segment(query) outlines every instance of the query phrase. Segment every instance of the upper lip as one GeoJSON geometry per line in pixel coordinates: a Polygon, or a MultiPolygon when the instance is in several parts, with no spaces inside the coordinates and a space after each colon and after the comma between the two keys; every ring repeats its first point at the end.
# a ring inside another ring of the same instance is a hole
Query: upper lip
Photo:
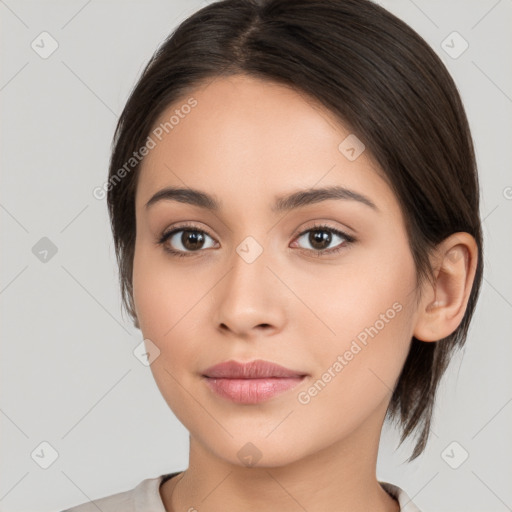
{"type": "Polygon", "coordinates": [[[237,378],[244,379],[268,378],[272,377],[279,378],[301,377],[306,375],[305,373],[287,368],[269,361],[259,359],[244,363],[231,360],[217,364],[208,368],[203,372],[203,376],[214,378],[237,378]]]}

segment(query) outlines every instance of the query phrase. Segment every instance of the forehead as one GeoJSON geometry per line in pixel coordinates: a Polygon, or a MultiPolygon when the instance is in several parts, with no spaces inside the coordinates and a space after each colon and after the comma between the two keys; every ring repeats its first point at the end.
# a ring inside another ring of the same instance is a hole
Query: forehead
{"type": "Polygon", "coordinates": [[[136,199],[138,210],[156,191],[168,186],[192,187],[207,190],[218,196],[252,204],[257,197],[267,198],[282,195],[294,189],[341,185],[376,195],[389,194],[386,183],[377,175],[375,162],[366,151],[354,160],[349,160],[340,149],[340,144],[353,134],[330,111],[310,97],[287,86],[243,75],[229,77],[219,77],[206,83],[166,108],[153,127],[152,134],[158,129],[159,137],[152,136],[156,144],[145,157],[141,166],[136,199]]]}

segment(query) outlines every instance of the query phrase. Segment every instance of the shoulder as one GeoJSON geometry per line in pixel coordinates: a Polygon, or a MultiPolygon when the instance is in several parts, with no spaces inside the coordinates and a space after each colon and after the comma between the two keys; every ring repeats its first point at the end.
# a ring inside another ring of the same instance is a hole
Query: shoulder
{"type": "Polygon", "coordinates": [[[421,512],[419,508],[415,505],[403,489],[396,485],[386,482],[379,481],[380,484],[390,495],[398,500],[400,507],[400,512],[421,512]]]}
{"type": "Polygon", "coordinates": [[[166,512],[159,491],[161,483],[170,477],[170,475],[162,475],[155,478],[149,478],[142,481],[132,489],[106,496],[79,504],[67,509],[61,512],[98,512],[99,509],[103,512],[118,512],[121,510],[124,512],[166,512]]]}

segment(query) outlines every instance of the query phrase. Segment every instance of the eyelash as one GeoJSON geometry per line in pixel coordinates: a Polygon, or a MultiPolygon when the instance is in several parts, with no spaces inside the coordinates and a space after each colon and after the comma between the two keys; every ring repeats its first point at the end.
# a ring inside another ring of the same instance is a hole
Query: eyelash
{"type": "MultiPolygon", "coordinates": [[[[322,257],[325,255],[332,255],[337,253],[358,240],[354,237],[342,231],[324,224],[315,225],[295,235],[294,240],[301,237],[305,234],[311,231],[325,231],[339,236],[345,240],[333,249],[323,250],[306,249],[298,248],[299,251],[310,253],[314,253],[318,257],[322,257]]],[[[199,233],[203,233],[214,239],[207,231],[200,229],[195,225],[186,223],[163,233],[156,241],[157,245],[162,245],[164,250],[173,256],[182,257],[187,257],[192,256],[196,253],[201,252],[201,250],[193,251],[180,251],[172,249],[165,244],[173,235],[181,231],[189,231],[199,233]]]]}

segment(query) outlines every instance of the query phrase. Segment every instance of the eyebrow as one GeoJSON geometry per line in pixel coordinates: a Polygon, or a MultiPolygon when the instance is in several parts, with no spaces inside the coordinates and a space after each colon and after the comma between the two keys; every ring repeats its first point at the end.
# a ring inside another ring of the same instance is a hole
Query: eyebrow
{"type": "MultiPolygon", "coordinates": [[[[332,187],[300,190],[285,196],[278,197],[272,207],[272,212],[277,213],[288,211],[328,200],[351,200],[359,202],[377,211],[379,210],[375,204],[367,197],[355,191],[339,186],[330,186],[332,187]]],[[[192,205],[212,211],[217,212],[221,210],[223,204],[216,197],[200,190],[185,188],[166,187],[153,195],[145,205],[146,210],[156,203],[162,201],[175,201],[192,205]]]]}

